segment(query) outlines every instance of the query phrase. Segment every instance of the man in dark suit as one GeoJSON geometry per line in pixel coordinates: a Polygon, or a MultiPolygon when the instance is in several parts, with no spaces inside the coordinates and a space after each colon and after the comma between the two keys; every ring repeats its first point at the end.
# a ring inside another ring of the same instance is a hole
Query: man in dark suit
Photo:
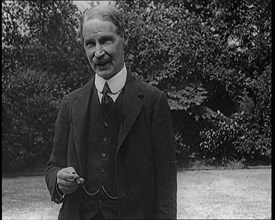
{"type": "Polygon", "coordinates": [[[175,219],[177,214],[177,178],[176,171],[174,138],[169,107],[165,94],[158,89],[148,84],[135,79],[127,70],[124,63],[124,50],[128,40],[125,31],[125,26],[123,18],[119,10],[112,6],[98,6],[87,11],[84,16],[83,25],[83,36],[86,55],[95,75],[85,86],[74,91],[63,98],[55,124],[55,132],[52,152],[46,170],[46,181],[52,200],[57,203],[63,203],[59,213],[59,219],[79,219],[83,220],[94,219],[175,219]]]}

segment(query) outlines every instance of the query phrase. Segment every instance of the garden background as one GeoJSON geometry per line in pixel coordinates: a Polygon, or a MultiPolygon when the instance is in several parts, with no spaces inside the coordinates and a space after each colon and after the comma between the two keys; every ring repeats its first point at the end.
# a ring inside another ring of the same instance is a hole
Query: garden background
{"type": "MultiPolygon", "coordinates": [[[[214,166],[227,166],[231,164],[252,165],[270,165],[271,161],[271,71],[272,67],[271,16],[272,7],[271,0],[233,0],[229,1],[207,0],[135,0],[116,1],[120,8],[125,11],[130,43],[126,49],[126,67],[139,78],[163,90],[167,95],[172,114],[176,143],[178,167],[189,167],[199,163],[214,166]]],[[[64,95],[85,84],[93,75],[86,58],[82,43],[80,22],[82,13],[72,1],[28,1],[2,1],[2,173],[8,173],[43,170],[51,152],[55,120],[61,99],[64,95]]]]}

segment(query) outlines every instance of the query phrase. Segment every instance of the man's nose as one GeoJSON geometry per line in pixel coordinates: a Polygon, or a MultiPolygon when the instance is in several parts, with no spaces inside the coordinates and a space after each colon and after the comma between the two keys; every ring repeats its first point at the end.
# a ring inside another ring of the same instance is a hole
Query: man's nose
{"type": "Polygon", "coordinates": [[[95,57],[98,58],[102,57],[105,53],[105,52],[101,45],[99,44],[96,45],[95,57]]]}

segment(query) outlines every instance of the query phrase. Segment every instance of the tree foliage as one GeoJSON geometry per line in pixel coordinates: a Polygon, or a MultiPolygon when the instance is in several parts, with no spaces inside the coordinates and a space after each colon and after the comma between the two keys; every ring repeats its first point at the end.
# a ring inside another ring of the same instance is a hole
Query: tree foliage
{"type": "Polygon", "coordinates": [[[242,154],[247,162],[251,162],[251,152],[255,149],[262,149],[261,156],[253,159],[270,162],[271,136],[271,126],[270,122],[271,106],[271,1],[227,1],[206,0],[200,1],[154,1],[144,0],[142,1],[122,1],[118,3],[126,13],[131,43],[128,48],[128,62],[132,71],[142,76],[143,80],[147,81],[167,92],[170,106],[174,111],[175,127],[182,136],[183,145],[177,147],[187,146],[185,149],[190,149],[190,133],[194,127],[201,127],[197,131],[197,137],[200,141],[193,139],[191,146],[200,158],[205,157],[201,148],[211,148],[212,155],[208,154],[207,158],[220,158],[225,146],[221,140],[226,140],[228,146],[233,149],[231,153],[233,158],[239,159],[242,154]],[[227,119],[220,123],[214,123],[217,119],[217,112],[221,112],[227,119]],[[234,128],[231,133],[231,123],[240,123],[241,129],[234,128]],[[244,155],[234,149],[240,149],[244,152],[249,147],[253,149],[244,155]],[[190,117],[194,120],[190,123],[198,126],[187,124],[184,121],[190,121],[190,117]],[[188,113],[184,115],[175,112],[184,111],[188,113]],[[242,138],[244,133],[246,140],[242,138]]]}
{"type": "MultiPolygon", "coordinates": [[[[177,146],[177,154],[179,162],[193,158],[204,159],[213,164],[220,164],[235,159],[251,163],[257,161],[267,164],[271,161],[271,55],[272,51],[271,32],[271,0],[265,1],[236,0],[230,1],[204,0],[168,0],[126,0],[115,3],[124,11],[128,29],[129,41],[126,51],[126,67],[139,78],[157,87],[166,92],[173,117],[177,146]]],[[[81,36],[79,33],[81,13],[71,1],[34,1],[2,1],[2,135],[3,168],[7,170],[16,170],[33,165],[35,160],[45,163],[51,150],[53,133],[53,126],[60,101],[63,95],[85,84],[93,74],[86,59],[81,36]]]]}
{"type": "Polygon", "coordinates": [[[4,158],[3,163],[3,170],[19,170],[28,167],[32,167],[36,164],[42,163],[43,165],[47,161],[51,149],[53,133],[53,127],[59,103],[64,94],[79,87],[85,83],[91,75],[82,46],[81,38],[78,31],[79,27],[79,16],[81,15],[76,6],[70,1],[8,1],[2,3],[2,27],[3,31],[2,42],[2,87],[3,91],[2,96],[2,120],[3,137],[2,141],[4,158]]]}

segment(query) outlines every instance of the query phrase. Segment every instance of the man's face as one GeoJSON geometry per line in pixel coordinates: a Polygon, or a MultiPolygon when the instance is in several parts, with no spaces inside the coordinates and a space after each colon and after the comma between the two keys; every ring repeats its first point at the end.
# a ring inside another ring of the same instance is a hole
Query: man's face
{"type": "Polygon", "coordinates": [[[109,79],[115,75],[123,68],[124,62],[124,38],[118,35],[116,26],[112,22],[106,21],[101,20],[97,18],[93,18],[83,22],[83,30],[84,46],[87,57],[92,68],[94,72],[105,79],[109,79]]]}

